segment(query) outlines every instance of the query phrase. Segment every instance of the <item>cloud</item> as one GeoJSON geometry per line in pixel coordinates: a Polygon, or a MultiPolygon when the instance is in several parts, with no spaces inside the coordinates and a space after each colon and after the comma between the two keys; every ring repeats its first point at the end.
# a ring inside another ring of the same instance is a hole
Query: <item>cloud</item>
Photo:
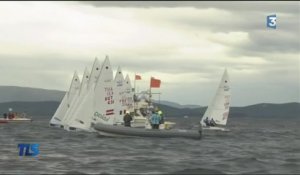
{"type": "Polygon", "coordinates": [[[129,74],[131,78],[137,73],[142,75],[143,80],[138,82],[139,88],[144,89],[149,87],[149,80],[152,75],[162,80],[162,87],[155,90],[163,92],[161,98],[177,102],[204,105],[208,103],[215,91],[225,67],[227,67],[233,84],[233,105],[243,105],[264,102],[279,102],[300,101],[297,97],[299,86],[299,14],[299,2],[177,2],[92,2],[0,2],[0,73],[7,76],[0,77],[1,85],[11,85],[28,86],[63,90],[67,90],[74,71],[77,70],[81,77],[85,66],[90,68],[96,55],[101,62],[108,54],[115,72],[119,65],[124,72],[129,74]],[[277,13],[277,30],[266,28],[266,15],[277,13]],[[285,89],[289,89],[288,94],[285,89]]]}
{"type": "Polygon", "coordinates": [[[249,41],[250,43],[249,34],[245,32],[233,32],[223,33],[219,32],[221,33],[215,33],[215,34],[211,36],[211,40],[222,44],[225,45],[231,45],[231,46],[235,45],[235,46],[248,43],[249,41]]]}
{"type": "Polygon", "coordinates": [[[106,1],[102,2],[96,1],[83,1],[79,3],[81,3],[97,7],[111,7],[134,8],[154,8],[167,7],[172,8],[187,7],[191,7],[203,9],[212,8],[224,9],[226,10],[242,12],[247,11],[255,11],[253,12],[261,11],[265,11],[269,13],[274,11],[278,12],[282,12],[291,13],[299,12],[299,2],[256,2],[258,1],[252,2],[216,2],[194,1],[146,1],[148,2],[142,1],[110,1],[112,2],[106,1]]]}

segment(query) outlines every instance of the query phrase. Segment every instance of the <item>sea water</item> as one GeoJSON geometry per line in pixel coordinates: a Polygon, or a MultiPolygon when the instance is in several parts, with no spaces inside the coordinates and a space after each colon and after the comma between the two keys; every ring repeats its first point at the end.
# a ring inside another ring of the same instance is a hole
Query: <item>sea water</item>
{"type": "MultiPolygon", "coordinates": [[[[300,173],[300,136],[299,119],[286,120],[282,119],[262,119],[240,118],[229,118],[227,128],[231,130],[228,132],[203,130],[203,138],[199,140],[179,138],[166,139],[160,138],[116,138],[102,137],[95,133],[75,132],[68,132],[62,129],[48,126],[50,118],[43,118],[35,117],[33,123],[12,123],[0,125],[0,174],[40,174],[45,173],[54,174],[58,173],[83,174],[163,174],[206,174],[210,173],[217,174],[265,173],[275,174],[300,173]],[[18,143],[35,143],[39,144],[39,155],[35,157],[19,156],[18,143]]],[[[193,117],[185,118],[168,118],[168,120],[177,122],[176,127],[186,129],[196,127],[199,118],[193,117]]]]}

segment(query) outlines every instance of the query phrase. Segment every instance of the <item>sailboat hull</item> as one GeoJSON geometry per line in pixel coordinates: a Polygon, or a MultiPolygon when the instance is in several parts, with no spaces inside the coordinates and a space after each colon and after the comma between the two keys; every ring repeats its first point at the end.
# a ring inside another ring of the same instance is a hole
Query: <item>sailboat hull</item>
{"type": "Polygon", "coordinates": [[[202,135],[202,131],[201,127],[197,130],[174,130],[176,129],[168,130],[158,130],[154,129],[136,128],[120,126],[108,125],[103,124],[99,123],[97,123],[91,126],[101,135],[105,136],[109,136],[120,137],[120,136],[124,137],[143,137],[172,138],[184,138],[201,139],[202,135]]]}
{"type": "Polygon", "coordinates": [[[230,131],[230,130],[225,128],[219,127],[204,127],[201,129],[205,130],[209,130],[222,131],[230,131]]]}
{"type": "Polygon", "coordinates": [[[19,118],[15,119],[0,119],[0,123],[20,123],[27,122],[31,122],[34,120],[27,118],[19,118]]]}

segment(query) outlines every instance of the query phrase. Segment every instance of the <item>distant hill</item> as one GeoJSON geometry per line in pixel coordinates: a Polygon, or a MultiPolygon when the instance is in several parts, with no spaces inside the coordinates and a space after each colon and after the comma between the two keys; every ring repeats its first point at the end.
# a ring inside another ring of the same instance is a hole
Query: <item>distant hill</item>
{"type": "Polygon", "coordinates": [[[176,108],[180,109],[189,108],[193,109],[196,108],[200,108],[200,105],[182,105],[174,102],[166,101],[159,101],[155,100],[155,103],[165,105],[176,108]]]}
{"type": "Polygon", "coordinates": [[[11,108],[16,112],[25,112],[27,115],[32,116],[42,116],[46,117],[53,116],[60,102],[56,101],[43,101],[39,102],[8,102],[0,103],[0,115],[3,115],[3,113],[8,112],[8,109],[11,108]]]}
{"type": "Polygon", "coordinates": [[[37,101],[61,101],[65,93],[64,91],[52,90],[43,89],[35,88],[24,87],[10,86],[0,86],[0,103],[3,102],[22,101],[30,102],[37,101]]]}
{"type": "MultiPolygon", "coordinates": [[[[261,103],[263,104],[259,104],[243,107],[231,107],[230,110],[229,117],[238,117],[263,118],[293,118],[297,117],[300,118],[300,103],[291,103],[277,104],[261,103]]],[[[187,108],[180,109],[171,107],[166,105],[160,104],[159,107],[164,111],[167,116],[182,117],[185,115],[190,116],[198,116],[202,117],[207,107],[203,107],[191,109],[187,108]]]]}
{"type": "MultiPolygon", "coordinates": [[[[300,103],[287,103],[283,104],[260,104],[243,107],[231,107],[229,117],[236,118],[234,117],[245,118],[300,118],[300,103]]],[[[38,116],[50,118],[55,112],[60,102],[56,101],[42,101],[40,102],[10,102],[0,103],[0,112],[1,116],[4,112],[7,112],[10,107],[15,111],[20,112],[25,112],[31,116],[38,116]]],[[[186,115],[194,117],[202,117],[207,107],[196,108],[192,109],[190,108],[186,108],[180,109],[165,105],[161,104],[157,104],[158,106],[164,113],[168,117],[182,117],[186,115]]]]}
{"type": "MultiPolygon", "coordinates": [[[[25,112],[29,115],[34,116],[53,116],[65,93],[64,91],[52,90],[33,88],[10,86],[0,86],[0,115],[7,111],[10,106],[15,111],[21,112],[25,112]]],[[[252,105],[244,107],[231,107],[229,117],[246,117],[269,118],[285,118],[300,117],[300,103],[271,104],[267,103],[260,104],[252,105]]],[[[161,101],[158,105],[158,101],[155,103],[162,109],[166,116],[174,117],[193,116],[197,116],[202,117],[207,107],[201,107],[197,105],[181,105],[177,103],[166,101],[161,101]]]]}
{"type": "Polygon", "coordinates": [[[232,110],[233,115],[240,114],[241,117],[251,117],[253,116],[265,118],[268,117],[268,118],[273,117],[281,117],[285,118],[296,117],[300,118],[300,103],[293,102],[293,103],[276,104],[266,103],[257,104],[244,107],[233,107],[232,110]]]}
{"type": "MultiPolygon", "coordinates": [[[[28,102],[41,101],[61,101],[66,92],[64,91],[52,90],[36,88],[25,87],[11,86],[0,86],[0,103],[3,102],[24,101],[28,102]]],[[[167,101],[163,101],[163,100],[159,102],[162,104],[167,105],[173,107],[181,109],[186,108],[198,108],[201,106],[197,105],[183,105],[173,102],[167,101]]]]}

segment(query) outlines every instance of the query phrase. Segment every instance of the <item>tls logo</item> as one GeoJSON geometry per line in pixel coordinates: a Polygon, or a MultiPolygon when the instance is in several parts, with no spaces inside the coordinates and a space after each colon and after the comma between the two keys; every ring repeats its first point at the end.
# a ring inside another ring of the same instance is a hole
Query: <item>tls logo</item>
{"type": "Polygon", "coordinates": [[[272,15],[267,16],[267,27],[271,28],[276,29],[276,18],[277,20],[276,14],[272,15]]]}
{"type": "Polygon", "coordinates": [[[39,153],[39,144],[18,144],[19,152],[19,156],[31,156],[33,157],[38,155],[39,153]]]}

